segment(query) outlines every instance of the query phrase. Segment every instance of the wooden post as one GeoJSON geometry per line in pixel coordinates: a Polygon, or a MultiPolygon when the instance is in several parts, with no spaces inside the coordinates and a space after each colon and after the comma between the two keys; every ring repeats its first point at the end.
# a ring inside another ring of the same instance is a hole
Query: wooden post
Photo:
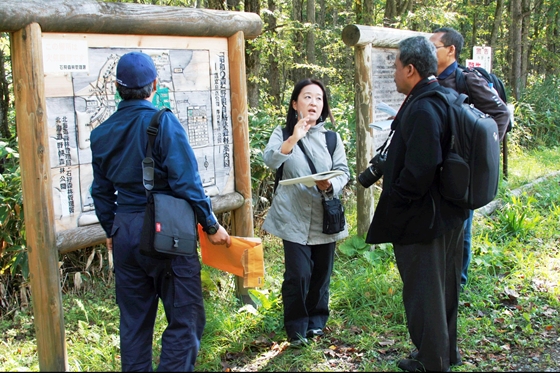
{"type": "MultiPolygon", "coordinates": [[[[232,215],[233,225],[233,233],[238,236],[249,237],[254,236],[251,180],[250,163],[250,143],[248,127],[248,112],[246,103],[247,93],[245,58],[245,43],[243,31],[240,31],[228,38],[228,50],[230,73],[232,124],[234,151],[235,190],[244,196],[244,203],[241,207],[234,210],[232,215]]],[[[243,287],[243,278],[236,276],[236,289],[238,297],[246,304],[253,304],[247,289],[243,287]]]]}
{"type": "MultiPolygon", "coordinates": [[[[371,26],[351,24],[343,28],[342,37],[344,43],[355,48],[355,100],[356,122],[356,174],[360,173],[367,168],[374,153],[373,144],[373,132],[369,126],[374,120],[375,109],[374,104],[374,81],[372,65],[372,58],[375,48],[397,48],[399,42],[409,37],[421,35],[427,37],[433,34],[413,31],[371,26]]],[[[362,236],[368,231],[374,212],[374,185],[366,189],[357,185],[357,235],[362,236]]]]}
{"type": "MultiPolygon", "coordinates": [[[[373,109],[372,98],[373,86],[371,68],[371,60],[372,48],[370,44],[355,47],[355,97],[356,119],[356,176],[369,166],[369,161],[373,156],[373,148],[372,131],[368,124],[373,123],[373,109]]],[[[374,187],[364,188],[360,185],[356,186],[357,206],[361,206],[357,210],[357,235],[362,236],[368,231],[374,212],[374,187]]]]}
{"type": "Polygon", "coordinates": [[[262,21],[259,15],[251,12],[226,11],[174,6],[160,6],[143,4],[81,0],[0,0],[0,31],[14,32],[33,22],[40,23],[43,32],[124,34],[145,35],[158,35],[230,37],[238,31],[244,31],[245,38],[252,39],[260,35],[262,28],[262,21]]]}
{"type": "Polygon", "coordinates": [[[44,93],[44,84],[41,28],[37,23],[33,23],[12,34],[12,59],[19,62],[13,64],[14,86],[17,128],[20,154],[20,162],[28,255],[34,322],[37,338],[37,347],[40,371],[68,371],[58,259],[55,240],[53,205],[51,190],[51,179],[46,116],[46,103],[44,93]]]}

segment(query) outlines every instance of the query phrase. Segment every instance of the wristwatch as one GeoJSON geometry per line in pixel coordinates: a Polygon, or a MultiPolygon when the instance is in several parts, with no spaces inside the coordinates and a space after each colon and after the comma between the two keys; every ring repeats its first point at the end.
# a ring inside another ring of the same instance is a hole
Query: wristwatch
{"type": "Polygon", "coordinates": [[[217,221],[215,224],[208,226],[205,230],[205,231],[208,235],[212,235],[216,234],[220,227],[220,225],[217,221]]]}

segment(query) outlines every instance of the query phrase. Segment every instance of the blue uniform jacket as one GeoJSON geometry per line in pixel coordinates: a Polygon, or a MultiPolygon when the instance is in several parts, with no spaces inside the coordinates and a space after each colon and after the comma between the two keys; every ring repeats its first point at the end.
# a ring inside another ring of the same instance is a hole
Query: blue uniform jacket
{"type": "MultiPolygon", "coordinates": [[[[104,122],[92,131],[90,139],[91,145],[93,174],[94,178],[91,192],[95,206],[96,214],[107,236],[110,237],[115,213],[143,212],[147,201],[145,189],[143,185],[142,162],[146,154],[148,139],[146,131],[152,117],[159,110],[147,100],[134,99],[120,102],[117,111],[104,122]]],[[[156,179],[168,180],[162,190],[177,197],[183,198],[190,202],[196,214],[198,222],[205,228],[217,222],[212,210],[211,201],[203,189],[194,152],[188,141],[186,132],[176,117],[170,111],[161,115],[159,131],[154,143],[153,156],[156,163],[157,173],[156,179]]]]}

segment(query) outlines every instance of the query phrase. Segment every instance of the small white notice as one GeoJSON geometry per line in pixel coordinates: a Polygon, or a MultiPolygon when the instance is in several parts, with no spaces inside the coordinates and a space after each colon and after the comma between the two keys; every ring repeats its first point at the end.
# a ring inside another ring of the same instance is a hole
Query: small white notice
{"type": "Polygon", "coordinates": [[[43,59],[44,71],[46,73],[85,72],[89,71],[88,45],[86,40],[69,40],[42,38],[43,59]]]}
{"type": "Polygon", "coordinates": [[[327,180],[337,176],[345,174],[340,170],[330,170],[332,171],[327,171],[315,174],[289,179],[279,181],[280,184],[285,185],[290,185],[294,184],[301,183],[308,187],[312,187],[316,185],[314,181],[327,180]]]}

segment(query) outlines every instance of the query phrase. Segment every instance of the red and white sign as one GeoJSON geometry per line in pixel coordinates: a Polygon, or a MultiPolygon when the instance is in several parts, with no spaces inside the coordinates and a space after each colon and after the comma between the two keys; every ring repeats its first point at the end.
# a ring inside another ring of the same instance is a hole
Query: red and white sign
{"type": "Polygon", "coordinates": [[[479,46],[474,46],[473,49],[473,56],[472,60],[466,60],[467,66],[469,66],[469,63],[474,63],[473,67],[481,66],[489,72],[491,72],[492,66],[492,52],[491,47],[479,46]]]}

